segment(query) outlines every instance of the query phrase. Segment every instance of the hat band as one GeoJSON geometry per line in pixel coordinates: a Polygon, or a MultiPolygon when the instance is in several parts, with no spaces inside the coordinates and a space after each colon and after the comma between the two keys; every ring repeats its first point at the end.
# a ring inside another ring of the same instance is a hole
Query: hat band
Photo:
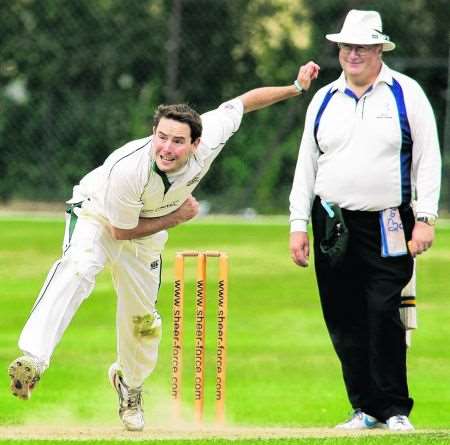
{"type": "Polygon", "coordinates": [[[330,34],[325,36],[330,40],[340,43],[359,44],[382,44],[390,41],[388,36],[380,33],[375,30],[365,30],[365,32],[351,32],[344,30],[338,34],[330,34]]]}

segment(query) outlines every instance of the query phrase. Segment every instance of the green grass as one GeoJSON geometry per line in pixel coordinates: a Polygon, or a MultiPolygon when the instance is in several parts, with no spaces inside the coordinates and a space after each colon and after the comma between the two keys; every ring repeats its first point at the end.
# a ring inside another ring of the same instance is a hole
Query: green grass
{"type": "MultiPolygon", "coordinates": [[[[421,435],[413,434],[415,435],[401,436],[397,435],[393,436],[371,437],[345,438],[325,438],[321,439],[309,438],[300,439],[244,440],[233,440],[227,441],[222,439],[210,440],[172,440],[164,441],[164,445],[200,445],[204,444],[208,445],[213,444],[248,445],[256,444],[257,445],[348,445],[434,445],[449,444],[450,436],[435,434],[425,434],[421,435]]],[[[81,442],[85,445],[123,445],[125,441],[108,441],[101,440],[97,441],[81,442]]],[[[36,445],[37,441],[13,441],[14,445],[36,445]]],[[[44,440],[37,443],[40,445],[48,445],[56,443],[54,441],[44,440]]],[[[80,441],[63,441],[64,445],[79,445],[80,441]]],[[[147,441],[139,441],[140,444],[157,444],[161,441],[147,441]]],[[[5,442],[0,440],[0,444],[9,442],[5,442]]]]}
{"type": "MultiPolygon", "coordinates": [[[[170,381],[171,305],[174,255],[176,250],[187,249],[225,250],[230,255],[229,350],[227,392],[227,418],[229,424],[239,426],[329,427],[342,420],[349,411],[339,367],[321,316],[313,269],[300,269],[291,262],[288,250],[288,233],[287,218],[259,219],[255,221],[226,218],[200,220],[172,230],[164,257],[163,283],[157,305],[165,323],[159,363],[145,387],[146,416],[148,425],[170,425],[170,381]]],[[[0,371],[0,425],[34,424],[51,425],[118,425],[115,395],[110,388],[106,376],[108,366],[115,358],[115,296],[111,285],[109,271],[105,270],[98,277],[96,289],[80,309],[55,352],[52,363],[29,402],[22,402],[9,395],[7,373],[0,371]]],[[[442,224],[437,228],[437,239],[432,249],[418,258],[418,283],[419,329],[413,335],[413,345],[409,353],[409,386],[416,403],[410,420],[420,429],[441,429],[450,427],[450,363],[448,283],[450,259],[450,225],[442,224]]],[[[2,303],[0,339],[0,369],[6,370],[8,363],[18,354],[17,339],[48,270],[60,254],[64,223],[58,219],[4,218],[0,218],[0,299],[2,303]]],[[[206,418],[212,420],[214,338],[210,337],[207,346],[208,360],[206,418]]],[[[396,443],[444,443],[438,434],[395,437],[396,443]]],[[[184,393],[186,397],[185,414],[188,419],[192,409],[192,371],[186,362],[184,393]]],[[[357,438],[360,444],[390,443],[390,436],[357,438]]],[[[186,294],[193,294],[194,260],[188,265],[186,294]]],[[[317,443],[355,444],[354,438],[326,438],[317,443]]],[[[192,359],[192,328],[186,337],[187,359],[192,359]]],[[[313,439],[274,441],[269,443],[316,443],[313,439]]],[[[217,268],[213,260],[208,274],[211,282],[216,280],[217,268]]],[[[211,285],[208,289],[209,302],[213,303],[215,289],[211,285]]],[[[236,441],[232,443],[253,443],[248,441],[236,441]]]]}

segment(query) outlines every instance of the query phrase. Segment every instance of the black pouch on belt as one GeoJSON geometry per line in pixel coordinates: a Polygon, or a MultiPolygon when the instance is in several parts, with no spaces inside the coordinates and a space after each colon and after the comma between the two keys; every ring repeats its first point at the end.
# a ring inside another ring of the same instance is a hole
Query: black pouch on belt
{"type": "Polygon", "coordinates": [[[341,208],[336,205],[321,201],[321,203],[326,212],[325,221],[325,233],[319,245],[321,251],[328,259],[331,266],[334,267],[339,266],[345,255],[347,248],[349,236],[349,232],[344,219],[341,208]]]}

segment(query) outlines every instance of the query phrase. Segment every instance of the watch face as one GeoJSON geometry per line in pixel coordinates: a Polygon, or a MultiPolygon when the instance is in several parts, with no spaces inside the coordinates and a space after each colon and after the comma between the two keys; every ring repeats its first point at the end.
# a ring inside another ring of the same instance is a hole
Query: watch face
{"type": "Polygon", "coordinates": [[[431,226],[434,226],[435,224],[435,218],[431,217],[419,217],[418,216],[417,221],[426,223],[427,224],[431,226]]]}

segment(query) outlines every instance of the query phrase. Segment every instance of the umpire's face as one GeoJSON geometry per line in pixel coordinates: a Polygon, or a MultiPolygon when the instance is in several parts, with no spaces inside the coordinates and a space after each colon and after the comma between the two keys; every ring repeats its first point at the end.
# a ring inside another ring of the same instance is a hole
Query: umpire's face
{"type": "Polygon", "coordinates": [[[357,84],[366,85],[374,82],[380,70],[382,62],[382,45],[361,45],[345,44],[339,44],[339,61],[347,79],[357,84]]]}
{"type": "Polygon", "coordinates": [[[162,171],[168,173],[175,172],[184,167],[200,142],[200,137],[195,141],[191,141],[191,131],[189,125],[172,119],[165,118],[161,118],[156,128],[153,128],[153,147],[157,166],[162,171]]]}

